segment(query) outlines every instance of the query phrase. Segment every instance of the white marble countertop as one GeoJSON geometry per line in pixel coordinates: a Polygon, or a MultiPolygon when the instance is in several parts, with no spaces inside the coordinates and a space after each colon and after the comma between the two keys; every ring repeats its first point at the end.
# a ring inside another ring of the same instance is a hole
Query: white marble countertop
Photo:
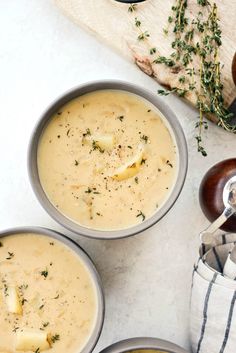
{"type": "MultiPolygon", "coordinates": [[[[0,81],[1,121],[0,134],[1,167],[0,178],[0,219],[1,229],[24,225],[40,225],[63,231],[46,213],[38,203],[30,187],[26,166],[28,141],[32,130],[40,114],[51,101],[66,90],[81,83],[95,79],[114,78],[133,82],[154,92],[158,89],[158,85],[134,66],[108,49],[77,27],[61,14],[51,0],[23,0],[19,1],[2,1],[0,16],[0,81]]],[[[207,225],[207,221],[201,211],[198,202],[198,188],[202,177],[210,166],[223,159],[235,156],[236,144],[236,137],[212,125],[205,136],[208,157],[204,158],[197,153],[194,138],[194,128],[197,112],[175,97],[167,97],[166,100],[178,116],[187,137],[189,152],[189,167],[187,179],[182,193],[177,202],[168,214],[156,225],[142,234],[128,239],[111,241],[99,241],[77,237],[79,242],[93,258],[101,275],[104,284],[106,299],[106,316],[103,331],[95,352],[118,340],[135,336],[154,336],[172,341],[188,349],[189,345],[188,325],[191,277],[193,263],[197,256],[198,244],[198,233],[207,225]]]]}

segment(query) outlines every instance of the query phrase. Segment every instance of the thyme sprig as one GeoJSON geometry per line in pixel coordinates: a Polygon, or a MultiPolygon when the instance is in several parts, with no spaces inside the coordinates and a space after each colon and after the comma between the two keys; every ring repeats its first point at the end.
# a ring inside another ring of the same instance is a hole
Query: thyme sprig
{"type": "MultiPolygon", "coordinates": [[[[198,122],[194,125],[198,132],[195,137],[198,150],[203,156],[207,155],[202,143],[202,134],[208,127],[207,123],[204,118],[204,114],[213,114],[217,117],[219,126],[223,127],[226,131],[236,132],[236,125],[231,125],[230,120],[232,115],[226,107],[223,95],[223,85],[221,77],[221,64],[219,58],[219,51],[222,43],[221,34],[221,29],[219,24],[218,9],[216,4],[208,0],[196,0],[198,7],[198,12],[193,20],[188,14],[188,0],[176,0],[171,9],[172,13],[168,18],[167,27],[163,32],[168,35],[170,28],[174,34],[174,39],[171,44],[173,51],[169,58],[159,54],[156,48],[150,45],[148,41],[149,32],[142,28],[142,24],[136,13],[135,24],[140,33],[137,39],[144,39],[150,55],[157,55],[152,62],[155,64],[162,64],[171,68],[172,71],[177,73],[180,71],[184,73],[179,77],[179,84],[169,90],[158,90],[158,94],[166,96],[171,93],[175,93],[181,97],[187,97],[190,93],[194,95],[196,106],[199,112],[198,122]],[[199,68],[197,68],[194,62],[197,58],[199,62],[199,68]]],[[[137,5],[135,9],[137,14],[137,5]]]]}

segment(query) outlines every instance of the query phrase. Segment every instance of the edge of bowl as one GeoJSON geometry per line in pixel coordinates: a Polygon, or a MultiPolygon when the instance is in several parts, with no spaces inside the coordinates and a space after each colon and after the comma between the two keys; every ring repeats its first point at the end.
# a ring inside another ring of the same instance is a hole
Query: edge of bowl
{"type": "Polygon", "coordinates": [[[88,270],[92,278],[97,294],[98,308],[97,315],[97,319],[94,327],[90,337],[85,345],[82,349],[80,353],[88,353],[92,352],[98,341],[100,337],[102,330],[104,322],[105,312],[105,301],[102,283],[101,279],[93,262],[91,258],[88,254],[80,245],[70,238],[63,234],[53,230],[47,228],[36,226],[23,226],[21,227],[17,227],[5,229],[0,231],[0,238],[7,236],[15,235],[25,233],[33,233],[51,237],[60,241],[72,249],[81,258],[88,270]]]}
{"type": "Polygon", "coordinates": [[[160,350],[166,353],[186,353],[188,352],[179,346],[171,342],[164,340],[156,338],[150,337],[136,337],[134,338],[127,339],[120,341],[119,341],[107,347],[100,352],[101,353],[124,353],[128,352],[131,353],[132,351],[139,350],[160,350]]]}
{"type": "Polygon", "coordinates": [[[175,114],[160,98],[149,91],[141,87],[124,81],[116,80],[100,80],[98,81],[92,81],[75,87],[67,91],[52,102],[41,115],[32,133],[28,149],[28,172],[31,185],[36,196],[41,205],[48,214],[57,222],[65,228],[77,235],[82,235],[89,238],[104,239],[115,239],[128,237],[139,233],[149,228],[162,219],[173,206],[178,198],[184,184],[187,172],[188,160],[187,144],[183,130],[175,114]],[[39,179],[37,163],[37,153],[38,143],[42,132],[48,121],[55,112],[63,105],[71,100],[84,94],[104,89],[123,90],[140,96],[151,103],[163,114],[173,131],[178,149],[179,157],[179,167],[175,185],[168,198],[161,208],[149,218],[140,224],[128,228],[117,230],[97,230],[85,227],[76,223],[59,212],[50,201],[44,191],[39,179]]]}

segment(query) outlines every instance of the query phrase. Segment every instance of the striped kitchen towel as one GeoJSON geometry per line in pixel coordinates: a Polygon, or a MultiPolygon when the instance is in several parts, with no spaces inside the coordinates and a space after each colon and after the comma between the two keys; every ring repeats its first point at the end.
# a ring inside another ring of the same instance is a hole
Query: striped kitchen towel
{"type": "Polygon", "coordinates": [[[236,234],[226,234],[215,237],[214,246],[206,246],[202,245],[200,249],[200,256],[194,268],[193,275],[191,306],[191,340],[192,348],[194,353],[236,353],[236,234]]]}

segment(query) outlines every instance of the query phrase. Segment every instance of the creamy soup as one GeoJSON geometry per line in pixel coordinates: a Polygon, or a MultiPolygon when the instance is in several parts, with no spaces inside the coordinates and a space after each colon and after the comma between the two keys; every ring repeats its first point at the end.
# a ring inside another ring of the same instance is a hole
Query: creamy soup
{"type": "Polygon", "coordinates": [[[123,91],[102,90],[84,95],[71,101],[54,114],[42,134],[38,148],[38,168],[41,184],[47,196],[53,205],[63,214],[74,221],[86,227],[101,230],[116,230],[130,227],[143,221],[151,216],[161,207],[168,197],[175,181],[178,167],[178,159],[175,141],[165,120],[153,105],[137,96],[123,91]]]}
{"type": "Polygon", "coordinates": [[[67,246],[51,237],[33,234],[20,234],[0,238],[0,285],[1,289],[0,304],[0,353],[27,352],[37,352],[46,351],[52,353],[77,353],[81,351],[91,335],[97,318],[97,298],[96,289],[91,276],[81,258],[67,246]]]}

